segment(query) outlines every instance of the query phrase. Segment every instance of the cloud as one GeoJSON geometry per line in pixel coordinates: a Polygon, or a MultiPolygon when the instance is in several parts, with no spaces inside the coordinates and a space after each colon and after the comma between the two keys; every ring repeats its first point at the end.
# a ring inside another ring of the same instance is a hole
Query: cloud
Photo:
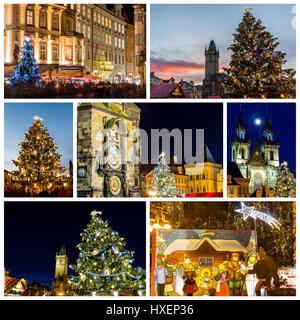
{"type": "Polygon", "coordinates": [[[158,77],[170,78],[171,76],[179,78],[179,77],[184,78],[188,77],[189,78],[192,74],[194,78],[197,74],[200,79],[205,69],[205,65],[203,64],[190,61],[180,60],[175,59],[173,60],[169,60],[161,58],[157,58],[152,54],[151,61],[151,71],[155,73],[158,77]]]}

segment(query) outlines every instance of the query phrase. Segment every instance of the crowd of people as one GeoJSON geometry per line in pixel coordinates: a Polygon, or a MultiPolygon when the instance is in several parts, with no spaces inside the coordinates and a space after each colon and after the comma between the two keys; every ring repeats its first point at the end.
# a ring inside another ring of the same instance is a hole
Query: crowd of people
{"type": "Polygon", "coordinates": [[[91,81],[87,82],[79,81],[67,81],[63,82],[49,81],[42,81],[38,84],[33,83],[24,85],[20,84],[12,87],[9,83],[5,83],[5,98],[97,98],[145,98],[146,94],[145,85],[141,86],[125,82],[118,83],[102,82],[95,82],[91,81]]]}

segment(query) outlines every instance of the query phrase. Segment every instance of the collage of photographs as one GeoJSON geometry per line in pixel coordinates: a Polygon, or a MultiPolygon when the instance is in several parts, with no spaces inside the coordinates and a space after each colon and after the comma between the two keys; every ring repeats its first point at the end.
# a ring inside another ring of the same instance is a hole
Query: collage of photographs
{"type": "Polygon", "coordinates": [[[183,301],[187,299],[262,299],[269,297],[296,299],[296,41],[296,4],[261,3],[151,3],[151,0],[134,3],[75,2],[64,4],[7,0],[2,5],[4,45],[1,51],[4,75],[2,92],[1,139],[1,214],[1,286],[0,299],[78,298],[122,300],[124,296],[139,300],[159,299],[183,301]]]}

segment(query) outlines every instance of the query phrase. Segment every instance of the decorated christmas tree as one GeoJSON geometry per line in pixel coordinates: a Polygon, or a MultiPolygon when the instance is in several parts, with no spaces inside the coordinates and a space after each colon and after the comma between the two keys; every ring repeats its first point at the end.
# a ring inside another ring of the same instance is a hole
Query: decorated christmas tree
{"type": "Polygon", "coordinates": [[[97,211],[92,211],[90,222],[81,234],[82,240],[77,246],[80,252],[77,260],[77,264],[70,267],[79,275],[71,278],[71,281],[74,287],[75,294],[82,295],[132,295],[136,294],[143,295],[145,287],[145,278],[144,280],[145,271],[139,267],[133,267],[133,261],[134,251],[125,249],[126,243],[124,238],[120,237],[118,233],[112,230],[107,221],[103,221],[101,217],[102,213],[97,211]]]}
{"type": "Polygon", "coordinates": [[[26,84],[39,82],[41,78],[40,75],[38,68],[38,65],[36,61],[33,56],[33,46],[32,46],[30,37],[27,37],[24,41],[24,45],[20,53],[20,57],[18,65],[16,66],[12,75],[10,79],[10,84],[14,85],[19,84],[26,84]]]}
{"type": "Polygon", "coordinates": [[[153,196],[158,197],[175,197],[178,195],[178,191],[176,188],[174,178],[172,174],[169,166],[166,161],[164,152],[162,153],[159,158],[159,162],[157,166],[155,167],[153,175],[153,190],[154,188],[153,196]]]}
{"type": "Polygon", "coordinates": [[[281,170],[280,174],[277,179],[276,184],[273,191],[274,191],[274,196],[277,197],[296,197],[296,180],[294,176],[291,172],[288,167],[288,163],[286,161],[284,162],[283,162],[281,166],[281,170]]]}
{"type": "Polygon", "coordinates": [[[279,44],[278,39],[268,32],[262,24],[261,20],[254,17],[249,8],[245,8],[242,21],[233,35],[234,42],[228,49],[232,51],[231,61],[228,68],[223,68],[228,76],[223,84],[225,92],[225,97],[238,98],[295,98],[295,71],[291,68],[283,70],[283,66],[286,62],[285,58],[286,54],[276,49],[279,44]]]}
{"type": "Polygon", "coordinates": [[[60,165],[61,154],[56,153],[57,146],[54,142],[53,138],[49,136],[47,128],[42,125],[41,121],[44,120],[37,116],[35,116],[33,125],[29,129],[24,135],[24,142],[19,143],[20,149],[18,160],[13,160],[14,165],[18,168],[13,174],[17,183],[22,185],[25,191],[32,195],[36,195],[42,192],[46,191],[50,193],[59,185],[62,184],[63,178],[64,178],[63,173],[66,169],[60,165]]]}

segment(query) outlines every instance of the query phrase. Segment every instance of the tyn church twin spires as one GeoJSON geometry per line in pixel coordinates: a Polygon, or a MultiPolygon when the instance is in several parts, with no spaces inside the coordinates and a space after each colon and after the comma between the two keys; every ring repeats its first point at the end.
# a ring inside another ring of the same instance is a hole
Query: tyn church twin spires
{"type": "Polygon", "coordinates": [[[267,114],[262,132],[262,141],[259,140],[255,142],[255,146],[253,152],[251,152],[251,140],[249,135],[246,131],[242,116],[242,112],[240,110],[239,118],[236,127],[235,138],[231,140],[231,160],[237,164],[244,178],[250,179],[249,189],[250,193],[250,197],[252,195],[263,186],[266,186],[272,189],[276,185],[277,178],[280,173],[279,150],[280,144],[278,134],[275,139],[272,126],[267,114]]]}

